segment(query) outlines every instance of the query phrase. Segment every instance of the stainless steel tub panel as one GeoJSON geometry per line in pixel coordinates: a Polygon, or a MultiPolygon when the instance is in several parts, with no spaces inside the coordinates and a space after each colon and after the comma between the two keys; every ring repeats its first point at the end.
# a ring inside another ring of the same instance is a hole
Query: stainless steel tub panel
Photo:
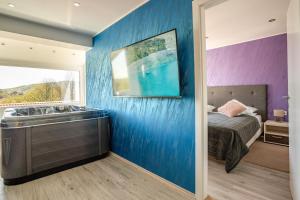
{"type": "Polygon", "coordinates": [[[98,155],[99,144],[98,141],[98,136],[97,119],[92,119],[94,120],[90,120],[66,123],[54,124],[43,126],[32,127],[32,171],[33,173],[41,171],[47,169],[56,167],[72,162],[91,157],[98,155]]]}
{"type": "Polygon", "coordinates": [[[27,174],[27,170],[26,149],[26,129],[24,128],[22,129],[12,129],[2,130],[1,136],[2,144],[2,177],[4,177],[8,179],[18,178],[19,177],[26,176],[27,174]]]}

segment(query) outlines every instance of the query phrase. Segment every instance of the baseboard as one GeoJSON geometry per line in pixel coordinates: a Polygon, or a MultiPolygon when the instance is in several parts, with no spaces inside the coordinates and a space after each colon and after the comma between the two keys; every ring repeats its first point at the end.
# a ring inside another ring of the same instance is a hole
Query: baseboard
{"type": "Polygon", "coordinates": [[[110,155],[128,164],[142,172],[147,174],[148,175],[152,177],[169,187],[182,193],[190,198],[195,198],[195,194],[173,183],[151,172],[145,169],[130,161],[112,152],[110,152],[110,155]]]}

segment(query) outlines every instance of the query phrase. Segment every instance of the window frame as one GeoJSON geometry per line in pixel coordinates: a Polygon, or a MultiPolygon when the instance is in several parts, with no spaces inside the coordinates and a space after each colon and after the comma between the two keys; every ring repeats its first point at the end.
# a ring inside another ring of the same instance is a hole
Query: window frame
{"type": "Polygon", "coordinates": [[[84,65],[80,67],[74,68],[59,68],[39,67],[21,66],[14,66],[8,65],[6,66],[25,68],[35,68],[40,69],[57,70],[74,71],[78,71],[79,73],[79,101],[58,101],[38,102],[18,103],[16,103],[0,104],[0,108],[3,109],[13,107],[19,107],[38,106],[43,106],[62,105],[76,105],[85,106],[86,104],[86,66],[84,65]]]}

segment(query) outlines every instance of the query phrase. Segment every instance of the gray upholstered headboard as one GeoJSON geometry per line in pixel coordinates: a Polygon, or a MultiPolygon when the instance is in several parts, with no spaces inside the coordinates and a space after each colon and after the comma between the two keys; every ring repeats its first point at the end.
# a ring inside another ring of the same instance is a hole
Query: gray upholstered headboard
{"type": "Polygon", "coordinates": [[[237,100],[248,106],[251,106],[256,108],[259,109],[257,113],[261,115],[263,121],[267,121],[267,85],[243,85],[241,86],[216,86],[208,87],[208,104],[216,107],[220,107],[228,101],[232,99],[236,99],[237,100]]]}

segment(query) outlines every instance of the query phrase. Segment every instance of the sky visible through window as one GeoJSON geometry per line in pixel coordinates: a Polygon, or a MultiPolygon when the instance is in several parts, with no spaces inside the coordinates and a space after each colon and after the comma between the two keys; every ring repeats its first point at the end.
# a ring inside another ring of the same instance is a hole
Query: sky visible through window
{"type": "Polygon", "coordinates": [[[75,71],[56,70],[50,69],[30,68],[16,67],[4,66],[0,66],[0,89],[3,89],[12,88],[20,86],[27,85],[44,82],[46,80],[52,80],[56,82],[63,81],[67,81],[73,78],[78,79],[74,81],[78,82],[79,80],[79,72],[75,71]]]}

